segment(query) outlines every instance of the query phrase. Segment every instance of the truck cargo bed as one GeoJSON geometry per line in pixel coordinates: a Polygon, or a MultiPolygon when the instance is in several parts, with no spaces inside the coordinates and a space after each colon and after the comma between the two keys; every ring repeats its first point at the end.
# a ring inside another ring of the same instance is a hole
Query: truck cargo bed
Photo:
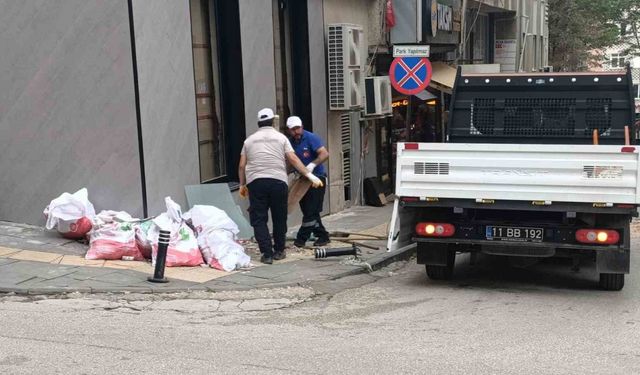
{"type": "Polygon", "coordinates": [[[476,144],[428,143],[410,144],[398,143],[396,183],[396,195],[400,197],[416,197],[422,199],[453,198],[479,200],[505,200],[547,202],[595,203],[610,204],[639,204],[640,200],[638,189],[639,153],[634,146],[582,145],[476,144]]]}

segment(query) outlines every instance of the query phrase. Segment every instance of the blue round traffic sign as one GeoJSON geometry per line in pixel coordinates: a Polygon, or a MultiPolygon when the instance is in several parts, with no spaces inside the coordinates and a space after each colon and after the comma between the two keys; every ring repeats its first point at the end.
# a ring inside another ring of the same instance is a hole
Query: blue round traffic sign
{"type": "Polygon", "coordinates": [[[390,65],[389,75],[392,86],[399,92],[406,95],[414,95],[424,90],[429,85],[432,75],[432,67],[430,61],[424,57],[396,57],[390,65]]]}

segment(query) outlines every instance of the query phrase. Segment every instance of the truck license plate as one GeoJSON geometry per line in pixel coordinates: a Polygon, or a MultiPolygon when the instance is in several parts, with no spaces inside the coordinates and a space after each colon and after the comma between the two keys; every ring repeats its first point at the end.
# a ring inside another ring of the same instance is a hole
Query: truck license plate
{"type": "Polygon", "coordinates": [[[495,226],[486,226],[486,240],[496,240],[520,242],[542,242],[544,235],[544,230],[541,228],[517,227],[495,226]]]}

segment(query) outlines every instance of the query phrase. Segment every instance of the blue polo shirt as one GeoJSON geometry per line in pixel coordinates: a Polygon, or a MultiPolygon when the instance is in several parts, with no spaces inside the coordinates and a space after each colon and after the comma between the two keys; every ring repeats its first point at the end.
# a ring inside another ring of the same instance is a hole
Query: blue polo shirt
{"type": "MultiPolygon", "coordinates": [[[[320,137],[309,131],[304,130],[299,142],[298,142],[290,136],[290,141],[296,154],[305,166],[307,165],[318,157],[317,150],[324,146],[324,145],[320,137]]],[[[314,172],[313,170],[314,175],[321,177],[326,176],[325,168],[323,164],[322,164],[315,167],[314,172]]]]}

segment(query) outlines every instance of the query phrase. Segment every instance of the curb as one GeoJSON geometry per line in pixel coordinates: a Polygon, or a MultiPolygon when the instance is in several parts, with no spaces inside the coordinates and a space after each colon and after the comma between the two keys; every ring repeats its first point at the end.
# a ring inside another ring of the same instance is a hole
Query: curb
{"type": "MultiPolygon", "coordinates": [[[[266,282],[262,285],[257,285],[253,287],[246,285],[227,285],[223,287],[210,287],[200,284],[181,287],[169,287],[157,288],[142,286],[120,287],[104,287],[96,288],[83,286],[73,287],[69,286],[59,287],[30,287],[21,288],[14,285],[8,286],[0,286],[0,294],[25,295],[31,296],[40,295],[64,295],[72,293],[95,294],[126,294],[130,293],[145,294],[165,294],[201,291],[215,292],[226,291],[244,291],[254,289],[265,289],[284,288],[294,286],[305,286],[315,282],[332,281],[351,276],[367,273],[367,269],[360,267],[355,267],[351,270],[336,273],[323,278],[284,282],[266,282]]],[[[407,260],[416,254],[416,246],[412,245],[392,252],[386,252],[377,255],[366,261],[374,271],[378,270],[394,262],[407,260]]]]}

